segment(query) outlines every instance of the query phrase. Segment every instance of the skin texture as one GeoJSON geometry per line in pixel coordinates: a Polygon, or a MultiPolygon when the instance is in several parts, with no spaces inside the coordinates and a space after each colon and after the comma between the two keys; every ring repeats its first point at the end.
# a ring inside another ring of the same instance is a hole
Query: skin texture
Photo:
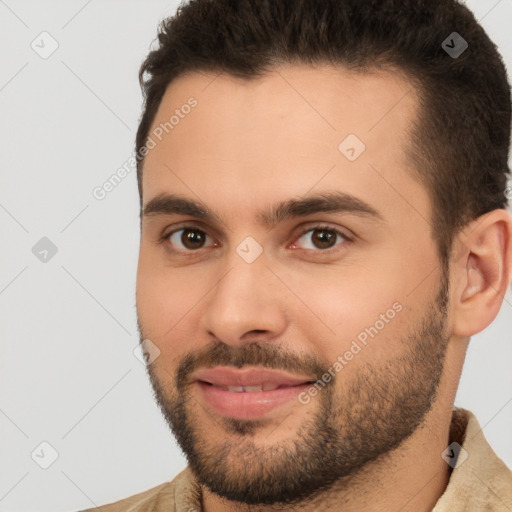
{"type": "Polygon", "coordinates": [[[486,327],[497,315],[511,275],[511,216],[500,209],[476,219],[457,236],[449,264],[443,269],[431,236],[429,195],[413,177],[407,155],[408,133],[416,114],[417,95],[411,84],[396,74],[381,72],[358,74],[337,67],[286,65],[256,80],[245,81],[223,74],[194,73],[178,78],[167,90],[153,124],[153,130],[193,96],[198,104],[146,154],[143,178],[143,205],[164,192],[204,203],[219,219],[212,222],[181,214],[143,215],[137,286],[137,310],[141,340],[149,339],[161,352],[148,370],[158,403],[203,486],[203,509],[209,512],[256,510],[330,510],[361,511],[431,510],[447,484],[450,470],[440,455],[446,447],[452,407],[469,337],[486,327]],[[270,367],[319,377],[350,349],[352,342],[396,303],[402,307],[307,405],[294,399],[257,420],[233,420],[212,411],[190,379],[192,370],[220,364],[249,367],[270,367]],[[334,191],[350,194],[371,205],[381,218],[345,212],[323,212],[282,220],[270,227],[261,223],[259,213],[278,203],[334,191]],[[355,161],[349,161],[337,148],[348,134],[355,134],[367,147],[355,161]],[[235,250],[250,235],[264,251],[249,264],[235,250]],[[317,225],[345,233],[328,250],[315,237],[317,225]],[[183,244],[184,224],[201,230],[199,249],[183,244]]]}

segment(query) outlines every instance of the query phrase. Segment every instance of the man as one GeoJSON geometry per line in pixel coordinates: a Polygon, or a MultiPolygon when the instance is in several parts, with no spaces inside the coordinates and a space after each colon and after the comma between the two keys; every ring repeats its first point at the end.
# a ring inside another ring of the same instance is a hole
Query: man
{"type": "Polygon", "coordinates": [[[141,240],[137,285],[137,308],[140,333],[156,398],[190,465],[175,479],[136,496],[100,508],[104,511],[379,511],[512,511],[512,475],[488,444],[474,415],[452,407],[469,339],[494,321],[512,277],[512,217],[505,211],[511,110],[506,71],[497,50],[467,8],[454,0],[439,2],[423,0],[197,0],[181,5],[175,17],[163,21],[158,43],[140,70],[146,103],[137,136],[138,179],[141,202],[141,240]]]}

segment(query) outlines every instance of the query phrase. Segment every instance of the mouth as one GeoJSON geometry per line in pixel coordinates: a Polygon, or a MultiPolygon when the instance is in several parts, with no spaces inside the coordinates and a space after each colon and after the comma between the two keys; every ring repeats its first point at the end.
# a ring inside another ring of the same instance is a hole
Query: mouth
{"type": "MultiPolygon", "coordinates": [[[[201,395],[207,406],[221,416],[242,419],[252,419],[262,417],[292,401],[302,391],[315,382],[315,378],[310,375],[296,375],[278,371],[254,368],[237,369],[226,367],[215,367],[217,368],[200,370],[193,375],[194,384],[199,388],[201,395]]],[[[300,405],[295,399],[295,406],[300,405]]]]}
{"type": "Polygon", "coordinates": [[[261,384],[246,386],[227,386],[215,384],[207,381],[198,381],[204,384],[217,387],[217,388],[232,392],[251,392],[272,391],[276,389],[287,388],[289,387],[300,386],[303,384],[310,384],[315,381],[308,381],[304,383],[291,385],[277,385],[271,382],[266,382],[261,384]]]}

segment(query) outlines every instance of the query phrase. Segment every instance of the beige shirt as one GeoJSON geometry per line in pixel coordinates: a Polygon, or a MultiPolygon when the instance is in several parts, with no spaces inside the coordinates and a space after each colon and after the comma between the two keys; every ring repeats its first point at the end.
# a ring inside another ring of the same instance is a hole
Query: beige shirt
{"type": "MultiPolygon", "coordinates": [[[[495,454],[483,435],[481,428],[476,418],[470,411],[454,408],[450,432],[450,443],[455,442],[459,443],[465,452],[461,450],[454,468],[451,474],[448,485],[432,512],[501,512],[512,511],[512,473],[503,462],[495,454]]],[[[85,512],[154,512],[201,512],[201,489],[189,467],[187,467],[171,481],[117,502],[84,511],[85,512]]],[[[448,449],[450,455],[455,453],[448,449]]]]}

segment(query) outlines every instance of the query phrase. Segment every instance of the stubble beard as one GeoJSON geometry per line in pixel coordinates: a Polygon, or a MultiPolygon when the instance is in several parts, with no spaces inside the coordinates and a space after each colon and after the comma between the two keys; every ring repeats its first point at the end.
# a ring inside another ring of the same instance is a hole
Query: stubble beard
{"type": "Polygon", "coordinates": [[[301,358],[293,354],[285,354],[273,345],[257,342],[234,347],[219,342],[208,347],[199,354],[188,353],[176,370],[173,383],[165,385],[157,376],[158,365],[149,365],[147,369],[158,405],[187,458],[190,467],[200,483],[219,496],[249,505],[276,505],[305,503],[312,500],[335,485],[339,488],[372,462],[394,450],[420,427],[435,400],[442,373],[447,343],[445,332],[448,278],[445,273],[436,299],[430,303],[425,316],[399,341],[404,351],[380,364],[366,365],[358,372],[354,381],[339,390],[334,383],[343,378],[343,371],[306,406],[297,401],[296,408],[304,411],[304,419],[293,438],[288,437],[276,445],[266,444],[259,434],[269,423],[265,420],[244,420],[215,416],[192,397],[188,375],[200,365],[225,365],[237,367],[250,365],[323,375],[327,370],[324,363],[310,356],[301,358]]]}

